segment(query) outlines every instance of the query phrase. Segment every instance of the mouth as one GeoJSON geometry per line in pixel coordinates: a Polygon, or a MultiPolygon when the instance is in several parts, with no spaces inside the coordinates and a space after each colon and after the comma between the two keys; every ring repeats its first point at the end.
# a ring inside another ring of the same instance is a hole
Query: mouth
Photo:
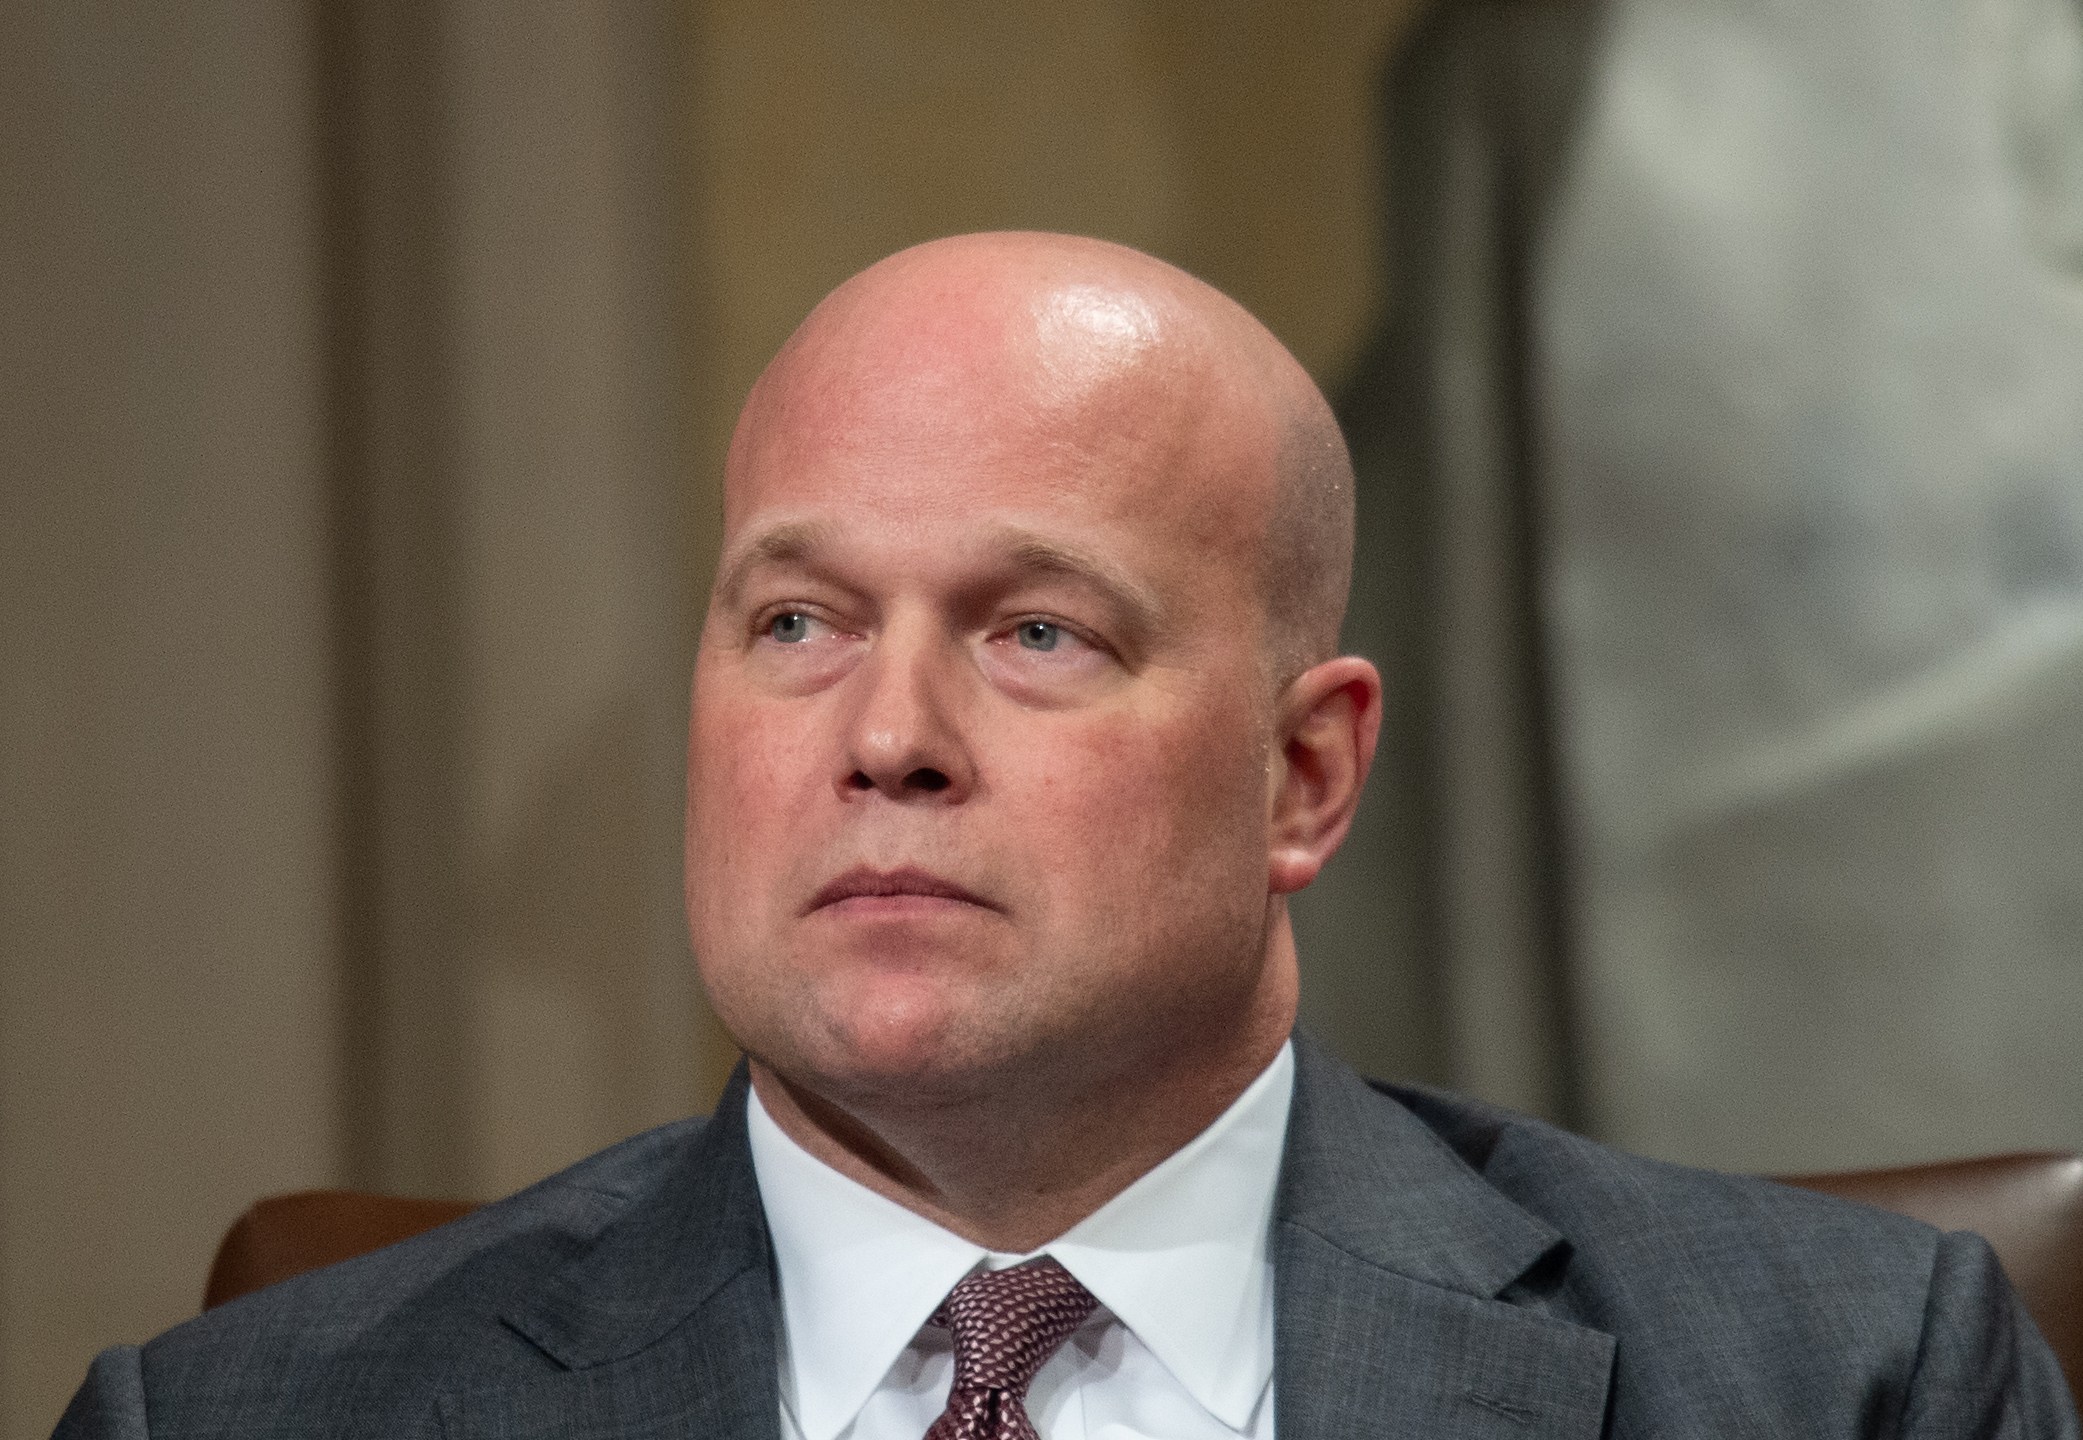
{"type": "Polygon", "coordinates": [[[927,871],[910,866],[886,871],[863,866],[847,870],[818,889],[806,909],[805,914],[837,906],[866,911],[895,911],[958,904],[995,910],[999,908],[966,888],[927,871]]]}

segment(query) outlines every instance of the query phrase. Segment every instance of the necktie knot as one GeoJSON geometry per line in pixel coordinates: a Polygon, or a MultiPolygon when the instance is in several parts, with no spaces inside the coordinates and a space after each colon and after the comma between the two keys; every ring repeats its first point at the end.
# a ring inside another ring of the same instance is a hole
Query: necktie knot
{"type": "Polygon", "coordinates": [[[955,1344],[955,1374],[947,1411],[929,1434],[929,1440],[945,1437],[1031,1436],[1033,1432],[1022,1404],[1028,1385],[1044,1363],[1095,1310],[1098,1301],[1057,1262],[1046,1257],[1011,1269],[975,1272],[957,1284],[931,1318],[952,1332],[955,1344]]]}

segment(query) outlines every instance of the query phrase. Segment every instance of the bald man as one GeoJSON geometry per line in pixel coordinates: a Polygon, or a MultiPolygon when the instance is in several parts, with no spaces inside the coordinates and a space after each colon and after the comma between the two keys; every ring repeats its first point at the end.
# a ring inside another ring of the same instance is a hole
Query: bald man
{"type": "Polygon", "coordinates": [[[711,1119],[654,1130],[428,1237],[250,1296],[147,1344],[104,1353],[61,1428],[61,1435],[733,1436],[836,1440],[1612,1435],[2076,1435],[2060,1375],[1982,1242],[1766,1184],[1660,1167],[1459,1099],[1364,1083],[1294,1032],[1299,970],[1285,898],[1310,882],[1344,837],[1372,756],[1381,698],[1375,669],[1335,650],[1352,549],[1352,474],[1329,409],[1291,356],[1234,302],[1141,253],[1069,237],[985,234],[906,250],[839,287],[790,339],[748,398],[726,463],[723,554],[696,663],[688,760],[687,901],[694,950],[713,1005],[748,1056],[711,1119]]]}

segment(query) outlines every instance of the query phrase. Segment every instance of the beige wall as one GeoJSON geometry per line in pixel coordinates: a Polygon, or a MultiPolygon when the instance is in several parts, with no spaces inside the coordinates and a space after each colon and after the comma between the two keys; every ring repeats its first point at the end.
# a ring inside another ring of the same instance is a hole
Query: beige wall
{"type": "Polygon", "coordinates": [[[91,1351],[191,1314],[212,1239],[253,1193],[336,1179],[329,706],[317,312],[304,39],[294,9],[255,3],[155,8],[120,17],[88,6],[13,7],[0,55],[0,126],[8,152],[0,310],[0,877],[0,1434],[42,1434],[91,1351]]]}
{"type": "Polygon", "coordinates": [[[626,1134],[705,1106],[734,1053],[703,1030],[680,905],[681,784],[694,585],[686,536],[705,486],[686,484],[684,384],[707,369],[682,343],[684,256],[674,135],[683,29],[665,4],[513,6],[504,0],[457,0],[448,7],[452,132],[452,510],[458,572],[457,645],[467,670],[457,714],[462,1022],[461,1090],[447,1100],[465,1120],[450,1186],[475,1197],[511,1191],[626,1134]]]}
{"type": "Polygon", "coordinates": [[[1046,7],[978,6],[935,0],[858,5],[832,0],[707,0],[693,92],[701,233],[712,280],[718,383],[704,408],[720,427],[761,365],[819,296],[854,270],[903,245],[961,230],[1026,227],[1093,233],[1151,250],[1226,289],[1269,323],[1321,380],[1336,380],[1373,318],[1376,193],[1373,90],[1381,59],[1411,0],[1297,0],[1293,3],[1067,0],[1046,7]]]}
{"type": "Polygon", "coordinates": [[[68,5],[11,6],[0,54],[0,131],[8,137],[1,335],[0,728],[0,1436],[45,1435],[93,1352],[192,1315],[216,1237],[255,1195],[344,1181],[487,1195],[518,1186],[620,1135],[698,1106],[728,1056],[701,1025],[678,912],[678,791],[691,594],[686,481],[683,206],[676,180],[682,17],[668,4],[446,6],[428,22],[376,0],[352,11],[369,32],[417,28],[413,47],[365,46],[350,105],[340,106],[341,35],[313,32],[307,8],[218,2],[116,15],[68,5]],[[356,655],[335,596],[340,577],[379,589],[356,655]],[[350,825],[346,778],[415,799],[350,825]],[[346,544],[353,498],[375,544],[346,544]],[[440,841],[398,846],[400,815],[440,841]]]}
{"type": "Polygon", "coordinates": [[[96,1347],[141,1338],[192,1311],[215,1235],[253,1195],[338,1180],[485,1195],[516,1186],[628,1130],[703,1103],[730,1057],[694,997],[677,905],[678,752],[687,646],[713,536],[714,477],[732,413],[763,359],[832,282],[898,245],[965,228],[1044,225],[1117,237],[1192,267],[1257,309],[1321,377],[1335,378],[1371,319],[1372,72],[1404,3],[968,5],[630,1],[582,6],[356,0],[351,13],[414,38],[347,96],[364,143],[342,171],[339,53],[302,29],[307,11],[240,0],[109,12],[16,0],[0,44],[0,134],[8,135],[0,286],[0,958],[0,1438],[43,1435],[96,1347]],[[344,655],[337,575],[378,585],[362,633],[390,662],[344,655]],[[375,504],[379,555],[341,558],[343,495],[375,504]],[[343,677],[362,676],[382,725],[340,699],[343,677]]]}

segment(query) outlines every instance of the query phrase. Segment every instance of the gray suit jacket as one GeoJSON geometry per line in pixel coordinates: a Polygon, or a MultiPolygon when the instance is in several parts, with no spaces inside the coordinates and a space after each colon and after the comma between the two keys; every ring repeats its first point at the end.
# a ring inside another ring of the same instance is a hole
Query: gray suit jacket
{"type": "MultiPolygon", "coordinates": [[[[1369,1085],[1299,1036],[1297,1087],[1276,1213],[1277,1429],[1283,1440],[1379,1440],[1383,1437],[1797,1436],[2070,1437],[2078,1430],[2060,1372],[1982,1241],[1769,1183],[1690,1171],[1622,1155],[1541,1124],[1440,1094],[1369,1085]]],[[[777,1428],[775,1275],[744,1130],[742,1072],[712,1118],[650,1131],[431,1235],[245,1297],[139,1346],[100,1355],[57,1432],[68,1440],[96,1437],[775,1437],[777,1428]]]]}

